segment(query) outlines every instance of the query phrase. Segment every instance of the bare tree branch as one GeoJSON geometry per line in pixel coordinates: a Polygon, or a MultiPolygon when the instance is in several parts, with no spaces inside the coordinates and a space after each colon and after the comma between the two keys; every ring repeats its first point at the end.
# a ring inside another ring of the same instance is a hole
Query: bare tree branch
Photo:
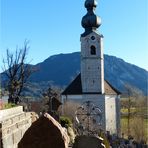
{"type": "Polygon", "coordinates": [[[9,51],[9,49],[6,50],[6,59],[3,59],[3,69],[8,80],[7,83],[7,88],[9,92],[9,97],[8,101],[16,104],[20,101],[20,97],[22,92],[25,85],[25,84],[32,73],[33,71],[30,66],[25,63],[26,58],[28,49],[28,41],[25,41],[24,43],[24,47],[20,49],[16,48],[15,52],[14,54],[9,51]]]}

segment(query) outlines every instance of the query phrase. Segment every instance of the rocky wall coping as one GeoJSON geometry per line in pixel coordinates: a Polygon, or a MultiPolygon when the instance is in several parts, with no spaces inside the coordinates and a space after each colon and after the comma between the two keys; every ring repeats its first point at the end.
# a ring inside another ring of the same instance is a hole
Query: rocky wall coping
{"type": "Polygon", "coordinates": [[[5,119],[12,117],[10,116],[15,116],[15,115],[23,113],[23,106],[16,106],[18,107],[14,107],[9,109],[0,110],[0,122],[4,120],[5,119]]]}

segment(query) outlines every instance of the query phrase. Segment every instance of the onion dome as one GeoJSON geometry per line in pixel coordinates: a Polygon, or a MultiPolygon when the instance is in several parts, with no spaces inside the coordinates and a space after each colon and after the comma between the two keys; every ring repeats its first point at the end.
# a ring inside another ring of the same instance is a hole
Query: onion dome
{"type": "Polygon", "coordinates": [[[88,8],[92,9],[94,6],[96,9],[97,4],[96,0],[86,0],[85,3],[85,8],[90,9],[88,8]]]}
{"type": "Polygon", "coordinates": [[[100,17],[99,17],[94,13],[95,7],[96,9],[97,4],[96,0],[86,0],[85,3],[85,7],[87,10],[87,14],[84,16],[83,17],[81,23],[82,26],[85,30],[85,32],[81,35],[84,36],[92,32],[93,31],[94,31],[101,25],[101,21],[100,17]]]}

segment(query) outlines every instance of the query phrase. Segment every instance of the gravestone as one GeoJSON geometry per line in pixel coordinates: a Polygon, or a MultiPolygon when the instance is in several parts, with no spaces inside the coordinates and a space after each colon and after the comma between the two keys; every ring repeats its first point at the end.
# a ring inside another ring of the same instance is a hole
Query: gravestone
{"type": "Polygon", "coordinates": [[[31,126],[26,132],[21,140],[18,145],[18,148],[68,148],[69,140],[69,138],[65,129],[52,117],[48,114],[46,113],[31,125],[31,126]]]}
{"type": "Polygon", "coordinates": [[[84,136],[78,136],[75,138],[75,142],[72,148],[105,148],[105,147],[102,142],[104,140],[101,138],[92,136],[88,136],[82,135],[84,136]]]}

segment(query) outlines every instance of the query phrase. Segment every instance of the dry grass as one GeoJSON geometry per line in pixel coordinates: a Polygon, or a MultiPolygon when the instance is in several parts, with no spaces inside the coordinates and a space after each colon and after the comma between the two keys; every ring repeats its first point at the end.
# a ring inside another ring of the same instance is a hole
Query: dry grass
{"type": "MultiPolygon", "coordinates": [[[[139,141],[143,140],[148,142],[148,131],[147,133],[148,129],[148,119],[143,119],[140,117],[132,117],[134,118],[130,119],[130,135],[133,136],[136,141],[141,142],[139,141]]],[[[126,139],[128,137],[128,133],[127,128],[128,130],[127,125],[127,118],[125,117],[123,118],[121,118],[121,133],[124,133],[126,139]]]]}

